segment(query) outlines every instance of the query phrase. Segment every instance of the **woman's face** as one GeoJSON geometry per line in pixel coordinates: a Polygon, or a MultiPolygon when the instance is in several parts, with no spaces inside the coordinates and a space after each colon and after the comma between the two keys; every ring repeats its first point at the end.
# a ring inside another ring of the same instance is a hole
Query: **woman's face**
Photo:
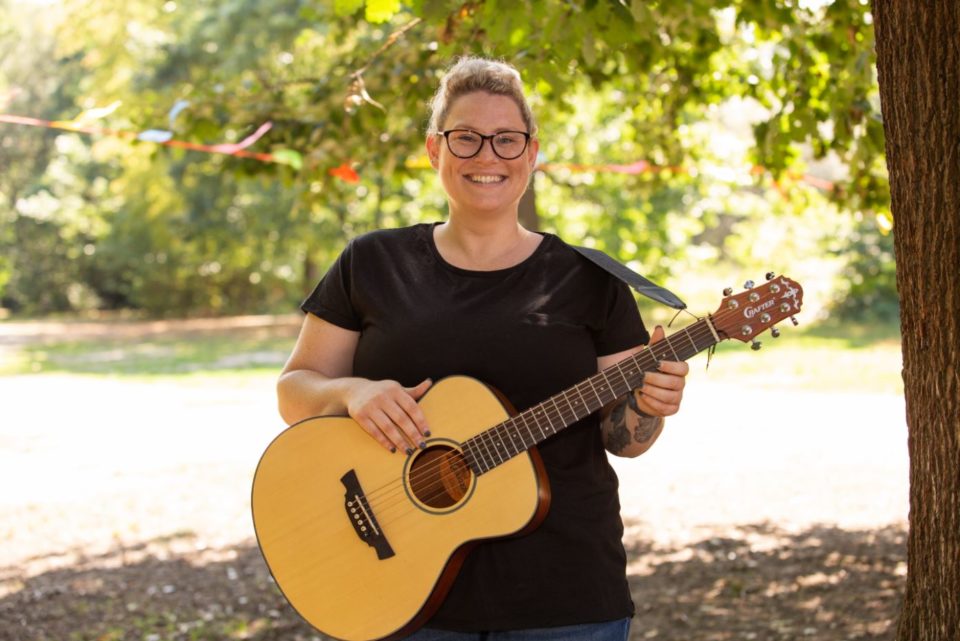
{"type": "MultiPolygon", "coordinates": [[[[449,202],[452,212],[497,214],[502,213],[516,213],[518,203],[526,188],[536,161],[538,142],[532,138],[525,151],[517,159],[505,160],[494,154],[490,140],[485,140],[478,154],[470,158],[459,158],[451,153],[442,135],[430,135],[426,144],[431,163],[438,172],[449,202]]],[[[485,135],[506,131],[528,131],[518,106],[510,97],[480,92],[475,92],[458,97],[452,104],[445,121],[441,124],[442,130],[467,129],[485,135]]]]}

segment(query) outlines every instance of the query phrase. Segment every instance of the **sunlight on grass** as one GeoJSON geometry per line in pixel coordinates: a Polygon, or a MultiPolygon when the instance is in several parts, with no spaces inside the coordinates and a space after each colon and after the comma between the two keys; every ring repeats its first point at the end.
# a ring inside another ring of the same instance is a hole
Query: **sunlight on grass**
{"type": "MultiPolygon", "coordinates": [[[[237,380],[276,375],[286,360],[295,339],[291,332],[222,332],[164,334],[135,339],[127,336],[105,336],[80,340],[49,340],[43,344],[27,345],[11,350],[0,368],[0,375],[61,374],[153,379],[160,377],[176,381],[193,382],[206,377],[237,380]]],[[[898,328],[894,326],[823,324],[792,329],[787,322],[780,339],[773,339],[768,332],[760,337],[764,345],[758,352],[738,341],[723,341],[706,369],[707,356],[702,354],[691,359],[691,379],[766,387],[792,387],[829,391],[851,391],[902,394],[901,357],[898,328]]],[[[675,325],[668,333],[679,330],[675,325]]]]}
{"type": "Polygon", "coordinates": [[[803,329],[791,329],[788,324],[779,339],[773,339],[768,333],[759,337],[763,347],[757,351],[738,341],[726,341],[719,345],[708,370],[704,371],[706,359],[702,354],[691,361],[691,375],[695,380],[701,377],[712,381],[764,387],[789,387],[823,391],[903,394],[901,347],[896,327],[885,326],[814,326],[803,329]]]}
{"type": "Polygon", "coordinates": [[[228,333],[202,336],[157,337],[141,340],[100,338],[91,340],[55,342],[38,346],[26,346],[17,351],[0,369],[0,375],[58,373],[131,377],[186,376],[198,374],[276,372],[283,366],[294,342],[290,336],[236,336],[228,333]]]}

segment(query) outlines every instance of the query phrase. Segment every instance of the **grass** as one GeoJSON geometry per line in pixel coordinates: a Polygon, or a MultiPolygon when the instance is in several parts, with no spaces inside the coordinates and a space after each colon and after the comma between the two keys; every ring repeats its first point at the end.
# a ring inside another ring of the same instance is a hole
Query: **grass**
{"type": "Polygon", "coordinates": [[[220,372],[246,372],[260,370],[274,371],[283,365],[294,342],[287,337],[248,338],[219,335],[200,338],[155,338],[148,341],[105,339],[93,341],[65,341],[42,346],[23,348],[19,373],[31,372],[38,373],[61,372],[65,373],[148,376],[220,372]]]}
{"type": "MultiPolygon", "coordinates": [[[[761,350],[753,351],[748,344],[726,340],[718,346],[709,368],[703,375],[713,381],[768,387],[789,387],[823,391],[902,394],[903,386],[901,375],[902,359],[898,327],[891,325],[852,325],[822,324],[799,329],[784,327],[780,338],[774,339],[768,333],[760,337],[761,350]]],[[[702,355],[691,361],[693,375],[697,376],[698,365],[706,361],[702,355]]]]}
{"type": "Polygon", "coordinates": [[[221,332],[179,333],[143,337],[107,336],[77,340],[47,340],[38,344],[27,344],[15,348],[6,363],[0,364],[0,375],[45,374],[53,373],[87,375],[138,377],[177,377],[203,375],[252,375],[277,372],[287,359],[294,342],[293,336],[284,333],[225,330],[221,332]]]}
{"type": "MultiPolygon", "coordinates": [[[[283,365],[295,340],[296,327],[289,324],[270,328],[227,329],[201,332],[174,331],[138,336],[108,330],[82,339],[61,339],[48,336],[41,342],[26,341],[8,350],[10,357],[0,364],[0,375],[61,374],[155,379],[159,377],[194,381],[197,377],[243,378],[276,374],[283,365]]],[[[844,324],[831,323],[794,328],[785,323],[780,339],[772,339],[768,333],[760,337],[764,345],[758,352],[738,341],[725,341],[719,344],[707,370],[705,354],[691,359],[692,378],[727,383],[757,385],[767,387],[788,386],[827,391],[856,392],[902,393],[899,328],[894,325],[844,324]]]]}

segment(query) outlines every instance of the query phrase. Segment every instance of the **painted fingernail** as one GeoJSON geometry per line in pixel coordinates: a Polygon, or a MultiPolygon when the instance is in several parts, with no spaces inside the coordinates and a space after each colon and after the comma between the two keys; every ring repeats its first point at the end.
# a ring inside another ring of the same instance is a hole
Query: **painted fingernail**
{"type": "Polygon", "coordinates": [[[429,437],[431,436],[431,432],[430,430],[426,430],[424,433],[424,436],[429,437]]]}
{"type": "Polygon", "coordinates": [[[408,456],[413,454],[414,452],[413,448],[409,448],[408,446],[405,451],[408,456]]]}
{"type": "Polygon", "coordinates": [[[421,441],[419,445],[420,449],[425,449],[426,447],[426,443],[421,441]]]}
{"type": "Polygon", "coordinates": [[[392,452],[390,453],[395,453],[397,452],[397,448],[395,447],[391,447],[390,451],[392,452]]]}

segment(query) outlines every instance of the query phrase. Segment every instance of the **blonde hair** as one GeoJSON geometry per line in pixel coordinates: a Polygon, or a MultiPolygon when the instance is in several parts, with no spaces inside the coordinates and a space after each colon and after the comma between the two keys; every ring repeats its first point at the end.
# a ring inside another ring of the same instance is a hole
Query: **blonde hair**
{"type": "Polygon", "coordinates": [[[478,57],[462,57],[448,69],[441,81],[437,91],[429,104],[431,114],[427,129],[428,134],[439,133],[452,105],[457,98],[473,92],[482,92],[509,97],[516,103],[529,133],[533,137],[537,132],[537,125],[531,109],[524,93],[521,77],[516,68],[506,62],[478,57]]]}

